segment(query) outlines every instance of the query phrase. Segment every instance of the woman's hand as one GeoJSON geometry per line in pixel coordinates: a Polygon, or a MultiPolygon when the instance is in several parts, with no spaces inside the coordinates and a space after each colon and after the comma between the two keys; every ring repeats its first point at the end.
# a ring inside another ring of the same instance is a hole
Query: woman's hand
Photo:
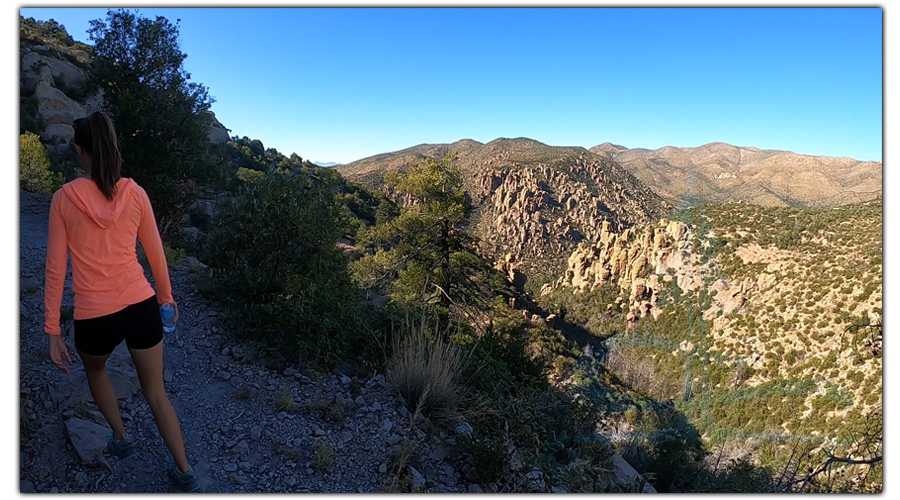
{"type": "Polygon", "coordinates": [[[50,355],[53,362],[61,371],[68,375],[71,374],[68,365],[72,365],[72,360],[69,354],[68,349],[64,341],[60,335],[48,335],[50,344],[50,355]]]}
{"type": "Polygon", "coordinates": [[[174,315],[172,319],[173,323],[173,324],[178,322],[179,316],[177,303],[173,300],[173,301],[160,303],[161,306],[163,303],[167,303],[169,304],[173,307],[174,311],[174,315]]]}

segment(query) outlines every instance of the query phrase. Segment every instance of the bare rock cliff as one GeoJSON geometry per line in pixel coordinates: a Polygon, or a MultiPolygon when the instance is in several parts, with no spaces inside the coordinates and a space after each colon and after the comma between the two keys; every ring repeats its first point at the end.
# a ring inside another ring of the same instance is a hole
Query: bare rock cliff
{"type": "Polygon", "coordinates": [[[705,278],[712,277],[709,290],[714,293],[712,306],[703,313],[708,318],[722,311],[725,315],[743,307],[748,294],[758,287],[757,282],[747,279],[736,283],[715,275],[709,263],[704,262],[701,251],[707,243],[695,238],[696,232],[694,228],[681,222],[661,219],[657,223],[628,228],[616,234],[608,222],[604,222],[594,243],[581,243],[568,259],[565,274],[555,282],[544,287],[541,293],[548,293],[556,287],[570,287],[580,291],[594,290],[609,283],[617,287],[627,299],[621,306],[628,309],[633,319],[658,314],[656,306],[660,291],[674,285],[684,292],[697,291],[705,278]]]}

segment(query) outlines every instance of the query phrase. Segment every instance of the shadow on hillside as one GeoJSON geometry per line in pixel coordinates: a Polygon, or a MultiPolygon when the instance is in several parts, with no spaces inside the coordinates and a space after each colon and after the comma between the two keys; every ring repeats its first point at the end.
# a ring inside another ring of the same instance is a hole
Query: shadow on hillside
{"type": "Polygon", "coordinates": [[[761,493],[774,491],[774,482],[770,471],[741,458],[709,459],[711,455],[722,455],[730,442],[705,443],[693,421],[694,415],[688,415],[670,399],[658,399],[647,396],[625,382],[613,371],[607,368],[592,351],[585,349],[585,355],[577,360],[573,373],[571,389],[576,393],[578,399],[592,406],[603,415],[603,425],[595,435],[579,437],[583,439],[608,440],[625,460],[659,492],[706,492],[761,493]]]}

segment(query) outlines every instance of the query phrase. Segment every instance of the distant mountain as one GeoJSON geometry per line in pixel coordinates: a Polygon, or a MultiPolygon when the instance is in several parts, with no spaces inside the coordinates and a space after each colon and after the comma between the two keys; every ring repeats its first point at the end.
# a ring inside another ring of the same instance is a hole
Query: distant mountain
{"type": "Polygon", "coordinates": [[[527,138],[509,139],[501,138],[486,144],[467,139],[450,144],[424,144],[403,150],[362,159],[337,168],[342,176],[372,189],[382,189],[385,172],[409,168],[428,158],[440,158],[450,152],[455,152],[475,209],[472,221],[473,232],[482,242],[483,255],[497,260],[514,278],[517,270],[532,277],[557,275],[565,270],[566,258],[582,240],[597,241],[604,221],[619,230],[656,219],[669,209],[662,199],[615,162],[580,147],[553,147],[527,138]]]}
{"type": "Polygon", "coordinates": [[[592,152],[615,161],[671,203],[677,204],[682,195],[691,188],[709,203],[740,202],[768,206],[800,206],[813,207],[834,206],[870,200],[882,195],[882,163],[856,160],[844,157],[807,156],[785,151],[766,150],[750,147],[740,147],[722,143],[713,143],[693,148],[664,147],[656,150],[630,149],[607,142],[591,148],[592,152]]]}
{"type": "Polygon", "coordinates": [[[332,162],[312,162],[316,165],[322,167],[337,167],[343,165],[342,163],[332,162]]]}

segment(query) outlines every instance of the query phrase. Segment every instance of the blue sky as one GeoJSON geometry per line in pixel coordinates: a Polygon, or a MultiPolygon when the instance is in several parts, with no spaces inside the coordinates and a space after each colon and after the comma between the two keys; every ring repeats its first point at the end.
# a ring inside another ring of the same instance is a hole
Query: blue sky
{"type": "MultiPolygon", "coordinates": [[[[551,145],[590,147],[608,141],[628,147],[697,146],[715,141],[809,154],[882,161],[882,9],[787,9],[417,8],[226,8],[142,8],[141,15],[180,19],[181,49],[188,55],[185,66],[195,80],[207,86],[216,101],[212,109],[232,134],[259,139],[267,146],[316,161],[346,162],[423,143],[447,143],[468,137],[484,143],[500,137],[529,137],[551,145]]],[[[22,8],[22,16],[61,22],[76,40],[87,42],[88,20],[105,17],[105,8],[22,8]]]]}

